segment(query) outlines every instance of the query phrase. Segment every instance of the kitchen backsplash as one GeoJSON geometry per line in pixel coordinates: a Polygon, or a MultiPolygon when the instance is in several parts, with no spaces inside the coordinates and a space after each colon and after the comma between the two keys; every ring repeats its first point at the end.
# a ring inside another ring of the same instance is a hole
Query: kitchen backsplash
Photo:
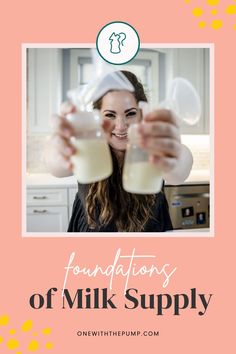
{"type": "Polygon", "coordinates": [[[189,147],[193,155],[193,170],[209,170],[210,168],[210,139],[209,135],[183,135],[181,138],[183,144],[184,144],[189,147]]]}
{"type": "Polygon", "coordinates": [[[43,134],[41,135],[32,135],[27,137],[27,173],[48,173],[48,172],[44,163],[43,156],[45,148],[46,143],[49,137],[48,135],[43,134]]]}
{"type": "MultiPolygon", "coordinates": [[[[210,144],[208,135],[182,135],[182,142],[189,147],[192,152],[194,160],[193,169],[196,170],[208,170],[210,165],[210,144]]],[[[44,134],[38,135],[28,136],[27,141],[27,173],[46,173],[48,172],[44,163],[43,159],[43,155],[46,143],[49,137],[49,136],[44,134]]]]}

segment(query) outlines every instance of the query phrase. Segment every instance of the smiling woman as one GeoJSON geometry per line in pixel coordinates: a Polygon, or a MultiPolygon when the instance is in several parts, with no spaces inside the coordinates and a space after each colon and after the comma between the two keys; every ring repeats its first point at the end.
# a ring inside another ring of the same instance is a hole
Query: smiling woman
{"type": "Polygon", "coordinates": [[[138,106],[138,102],[147,100],[143,87],[138,81],[135,75],[130,72],[126,71],[121,71],[128,79],[133,85],[135,89],[134,93],[126,91],[113,91],[109,92],[99,100],[94,103],[94,108],[98,109],[102,112],[103,117],[113,121],[114,123],[113,129],[111,133],[110,145],[117,150],[125,150],[128,142],[127,133],[129,125],[133,123],[137,123],[141,121],[141,112],[138,106]]]}
{"type": "Polygon", "coordinates": [[[111,92],[107,94],[104,98],[102,102],[101,111],[104,117],[113,120],[115,123],[114,129],[112,130],[112,134],[110,142],[110,145],[114,148],[118,150],[125,150],[128,141],[127,134],[128,126],[132,123],[140,121],[141,115],[134,97],[132,93],[120,91],[116,92],[111,92]],[[106,108],[113,107],[113,110],[106,108]]]}
{"type": "MultiPolygon", "coordinates": [[[[131,124],[138,123],[138,144],[148,152],[150,163],[162,170],[164,179],[173,184],[182,183],[189,173],[192,165],[192,156],[188,149],[180,143],[180,133],[175,119],[169,110],[157,110],[143,116],[138,103],[147,100],[143,87],[134,74],[127,71],[122,72],[134,88],[134,92],[113,90],[108,92],[97,101],[93,103],[94,109],[98,109],[103,117],[103,126],[111,152],[113,167],[113,172],[111,176],[95,183],[85,184],[79,184],[78,192],[75,199],[72,215],[68,230],[70,232],[161,232],[172,229],[168,207],[163,188],[160,193],[144,195],[129,193],[122,187],[122,178],[124,158],[128,142],[128,129],[131,124]]],[[[70,175],[73,169],[71,158],[75,151],[70,139],[73,134],[73,129],[65,117],[75,111],[75,107],[70,103],[62,105],[61,117],[57,117],[54,134],[49,144],[48,152],[46,156],[49,168],[53,174],[59,177],[70,175]]]]}

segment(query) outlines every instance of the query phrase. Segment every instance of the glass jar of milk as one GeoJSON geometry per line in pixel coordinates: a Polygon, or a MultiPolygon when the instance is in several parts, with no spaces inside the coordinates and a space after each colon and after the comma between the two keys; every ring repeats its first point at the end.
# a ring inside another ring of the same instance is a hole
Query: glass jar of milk
{"type": "Polygon", "coordinates": [[[157,193],[161,190],[163,181],[162,176],[162,171],[155,165],[149,161],[149,155],[148,151],[138,146],[138,141],[139,137],[137,131],[139,124],[132,124],[129,128],[128,132],[129,144],[128,142],[125,158],[123,173],[123,188],[128,192],[136,194],[153,194],[157,193]]]}
{"type": "Polygon", "coordinates": [[[98,110],[88,111],[78,111],[67,115],[67,119],[72,125],[74,129],[74,133],[71,142],[76,149],[76,153],[70,158],[73,165],[73,171],[79,183],[84,184],[93,183],[104,179],[108,177],[112,174],[112,160],[110,150],[105,135],[101,126],[101,121],[102,119],[98,110]]]}

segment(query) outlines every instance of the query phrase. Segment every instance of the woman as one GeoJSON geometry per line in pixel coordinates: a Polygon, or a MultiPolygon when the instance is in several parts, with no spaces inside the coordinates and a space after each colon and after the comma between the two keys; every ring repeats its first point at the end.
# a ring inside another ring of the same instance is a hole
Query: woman
{"type": "MultiPolygon", "coordinates": [[[[74,202],[73,211],[68,230],[70,232],[162,232],[172,229],[167,202],[163,190],[155,195],[137,195],[126,192],[122,186],[122,172],[125,152],[127,145],[127,131],[130,124],[141,122],[142,115],[139,105],[139,101],[147,101],[142,84],[137,79],[135,75],[127,71],[122,71],[134,87],[134,92],[122,91],[111,91],[106,94],[94,104],[94,108],[99,109],[104,118],[103,128],[107,134],[113,161],[113,174],[108,178],[102,181],[87,185],[79,184],[79,189],[74,202]]],[[[163,172],[164,179],[167,183],[176,185],[184,182],[190,172],[192,164],[192,156],[190,152],[180,141],[180,134],[176,120],[170,111],[161,109],[151,112],[143,117],[144,123],[139,127],[140,146],[148,150],[152,163],[157,165],[163,172]]],[[[73,129],[66,119],[66,115],[75,111],[75,107],[67,101],[62,107],[60,117],[54,117],[54,134],[49,143],[46,159],[47,164],[51,173],[58,177],[71,176],[73,167],[69,159],[76,152],[70,142],[70,138],[73,134],[73,129]]]]}

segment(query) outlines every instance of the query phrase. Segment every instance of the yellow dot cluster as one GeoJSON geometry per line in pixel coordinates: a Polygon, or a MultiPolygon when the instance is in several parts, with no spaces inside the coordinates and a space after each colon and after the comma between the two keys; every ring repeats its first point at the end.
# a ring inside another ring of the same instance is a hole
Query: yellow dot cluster
{"type": "MultiPolygon", "coordinates": [[[[15,354],[23,354],[23,352],[18,350],[20,350],[20,340],[14,337],[4,339],[2,335],[0,335],[0,342],[1,348],[5,347],[6,350],[3,352],[5,353],[7,349],[12,352],[16,350],[15,354]]],[[[42,345],[37,340],[33,339],[29,339],[29,341],[27,347],[27,351],[30,352],[35,352],[39,350],[44,348],[48,350],[52,349],[53,347],[53,343],[49,341],[48,341],[42,345]]],[[[10,328],[8,331],[11,337],[16,335],[16,333],[20,334],[20,331],[24,333],[30,333],[30,335],[35,336],[38,334],[35,332],[30,332],[33,328],[33,322],[30,320],[26,320],[18,331],[18,333],[16,329],[10,328]]],[[[6,327],[10,324],[10,319],[8,315],[4,315],[0,316],[0,328],[2,327],[6,327]]],[[[42,334],[46,335],[44,336],[49,336],[51,333],[51,328],[47,327],[46,327],[42,329],[42,334]]]]}
{"type": "MultiPolygon", "coordinates": [[[[201,28],[205,28],[207,24],[203,19],[202,21],[202,17],[209,10],[207,9],[205,10],[201,7],[196,7],[192,9],[192,13],[195,17],[200,18],[201,18],[201,21],[198,22],[198,26],[201,28]]],[[[211,21],[210,26],[215,30],[217,30],[223,27],[223,20],[220,18],[215,18],[211,21]]],[[[227,15],[236,15],[236,4],[228,3],[230,4],[225,5],[225,10],[224,10],[227,15]]],[[[220,4],[220,0],[206,0],[206,4],[212,7],[214,6],[215,7],[220,4]]],[[[218,9],[213,7],[210,11],[211,15],[215,16],[218,15],[218,9]]],[[[191,4],[191,0],[185,0],[183,1],[187,4],[191,4]]],[[[236,18],[235,20],[235,24],[233,25],[233,29],[236,30],[236,18]]]]}

